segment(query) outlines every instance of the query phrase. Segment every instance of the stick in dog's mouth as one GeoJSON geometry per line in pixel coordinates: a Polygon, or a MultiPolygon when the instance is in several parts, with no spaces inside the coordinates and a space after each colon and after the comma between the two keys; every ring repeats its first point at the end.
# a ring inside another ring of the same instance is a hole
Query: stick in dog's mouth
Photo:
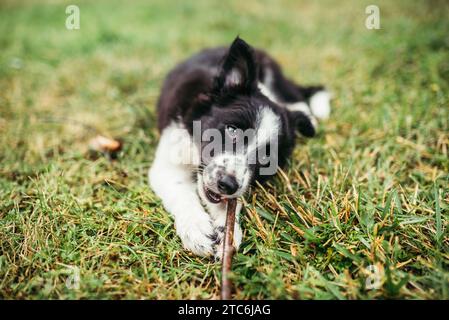
{"type": "Polygon", "coordinates": [[[229,199],[227,202],[227,214],[226,221],[224,238],[223,242],[224,248],[223,247],[222,268],[222,275],[221,298],[223,300],[227,300],[231,299],[232,283],[229,277],[229,273],[231,272],[232,260],[233,255],[235,250],[233,241],[234,237],[235,213],[236,213],[237,199],[229,199]]]}
{"type": "Polygon", "coordinates": [[[204,191],[205,194],[208,200],[212,203],[217,204],[224,201],[233,199],[236,197],[225,196],[217,193],[206,187],[203,187],[204,191]]]}

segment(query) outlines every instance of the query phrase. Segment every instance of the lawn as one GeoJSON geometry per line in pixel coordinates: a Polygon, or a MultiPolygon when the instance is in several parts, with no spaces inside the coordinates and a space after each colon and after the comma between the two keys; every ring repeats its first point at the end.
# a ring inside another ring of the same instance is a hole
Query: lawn
{"type": "Polygon", "coordinates": [[[325,83],[334,93],[332,118],[320,124],[319,135],[309,140],[298,137],[298,144],[289,166],[266,185],[256,187],[251,197],[246,197],[241,219],[245,237],[234,262],[235,299],[449,299],[449,7],[445,1],[295,1],[108,1],[75,1],[80,10],[80,30],[67,30],[65,8],[74,1],[2,1],[0,10],[0,299],[215,299],[219,297],[220,265],[185,251],[175,233],[173,221],[147,183],[146,174],[154,156],[159,134],[156,128],[155,105],[164,75],[179,61],[202,48],[230,43],[237,34],[254,46],[264,47],[280,62],[288,76],[303,84],[325,83]],[[116,160],[89,152],[87,143],[97,132],[124,140],[123,148],[116,160]],[[380,30],[365,28],[365,8],[372,3],[380,8],[380,30]]]}

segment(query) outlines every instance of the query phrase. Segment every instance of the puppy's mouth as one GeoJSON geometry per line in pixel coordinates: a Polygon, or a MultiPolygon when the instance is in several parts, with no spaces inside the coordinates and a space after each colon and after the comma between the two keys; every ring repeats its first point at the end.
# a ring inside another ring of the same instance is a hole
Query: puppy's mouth
{"type": "Polygon", "coordinates": [[[205,194],[207,198],[210,202],[215,204],[220,203],[223,199],[224,198],[220,195],[205,187],[204,190],[205,194]]]}

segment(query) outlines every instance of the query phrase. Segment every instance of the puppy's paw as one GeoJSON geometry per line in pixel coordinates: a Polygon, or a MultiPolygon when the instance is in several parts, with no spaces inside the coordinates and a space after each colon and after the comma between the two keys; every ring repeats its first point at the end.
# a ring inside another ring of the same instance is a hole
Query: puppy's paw
{"type": "MultiPolygon", "coordinates": [[[[224,244],[224,227],[219,227],[214,229],[217,231],[217,239],[215,249],[214,257],[217,262],[221,261],[223,256],[224,244]]],[[[235,222],[234,231],[234,240],[235,250],[238,251],[238,249],[241,243],[242,239],[242,232],[240,227],[237,222],[236,224],[235,222]]]]}
{"type": "Polygon", "coordinates": [[[193,214],[186,217],[180,221],[176,221],[176,230],[182,241],[184,248],[200,256],[209,256],[214,254],[214,249],[217,236],[208,215],[204,212],[193,214]]]}

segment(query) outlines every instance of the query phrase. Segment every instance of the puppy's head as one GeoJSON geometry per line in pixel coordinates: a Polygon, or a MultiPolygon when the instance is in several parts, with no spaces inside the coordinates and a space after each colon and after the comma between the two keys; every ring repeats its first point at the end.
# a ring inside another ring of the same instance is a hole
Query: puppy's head
{"type": "Polygon", "coordinates": [[[200,135],[201,165],[198,174],[198,182],[203,195],[212,203],[220,203],[223,199],[238,197],[244,194],[256,180],[261,182],[274,175],[279,167],[285,163],[293,148],[296,128],[305,135],[310,136],[314,134],[313,126],[307,116],[301,112],[291,112],[267,98],[258,88],[258,67],[251,47],[245,42],[237,37],[232,44],[215,79],[211,92],[208,93],[209,105],[206,112],[199,117],[197,124],[201,127],[193,132],[200,135]]]}

